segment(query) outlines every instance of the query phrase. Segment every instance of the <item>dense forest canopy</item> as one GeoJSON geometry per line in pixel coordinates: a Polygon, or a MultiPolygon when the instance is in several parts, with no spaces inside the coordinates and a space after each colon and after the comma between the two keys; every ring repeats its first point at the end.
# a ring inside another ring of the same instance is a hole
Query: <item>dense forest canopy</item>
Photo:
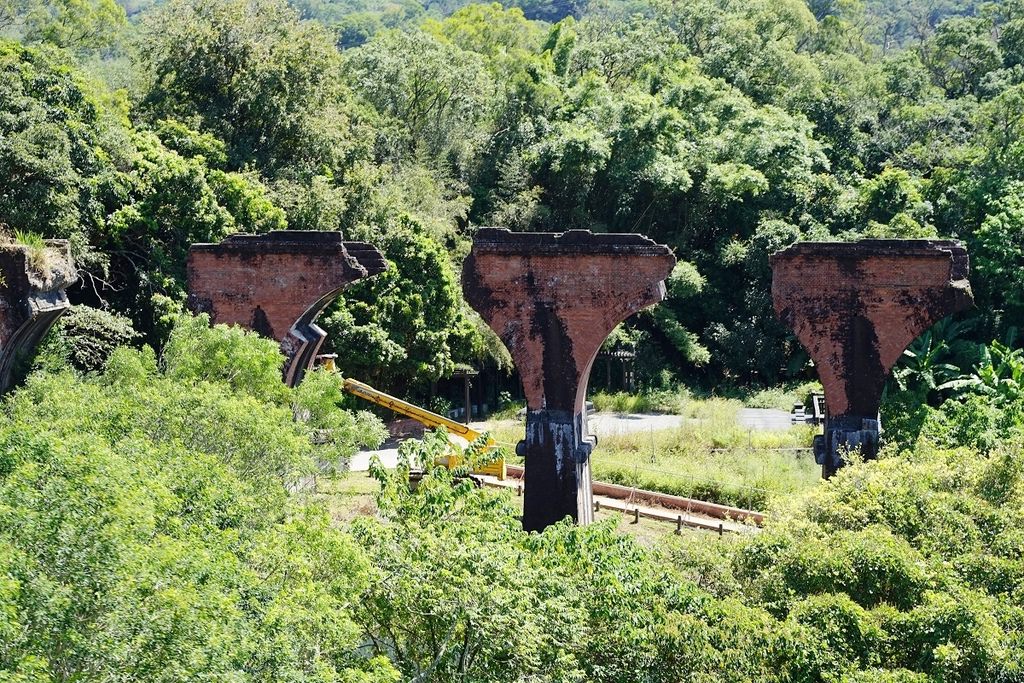
{"type": "MultiPolygon", "coordinates": [[[[115,5],[112,0],[6,0],[0,15],[8,40],[0,49],[2,85],[0,221],[10,229],[72,239],[84,280],[75,301],[128,316],[147,342],[161,343],[153,294],[182,297],[184,255],[190,242],[216,240],[234,231],[333,229],[380,244],[394,267],[385,276],[354,286],[322,320],[347,373],[415,394],[459,364],[501,359],[500,347],[461,300],[455,276],[477,225],[500,225],[516,230],[638,231],[673,246],[681,260],[665,304],[636,318],[616,339],[641,350],[640,378],[647,385],[771,384],[807,373],[807,359],[770,311],[767,254],[796,240],[943,236],[967,241],[978,308],[955,330],[972,342],[1013,341],[1021,313],[1024,216],[1024,4],[924,0],[827,2],[705,0],[503,5],[348,2],[325,0],[183,0],[115,5]]],[[[944,359],[967,371],[978,358],[972,351],[944,359]]]]}

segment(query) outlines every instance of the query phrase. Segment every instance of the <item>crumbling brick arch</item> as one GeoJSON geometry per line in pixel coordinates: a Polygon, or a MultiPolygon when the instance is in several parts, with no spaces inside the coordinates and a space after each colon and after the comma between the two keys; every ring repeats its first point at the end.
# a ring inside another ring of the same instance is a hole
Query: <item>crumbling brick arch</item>
{"type": "Polygon", "coordinates": [[[385,258],[374,246],[361,242],[344,241],[340,232],[302,231],[277,231],[262,235],[233,235],[216,244],[196,244],[191,247],[188,260],[188,305],[192,311],[209,313],[212,323],[238,324],[279,342],[286,358],[282,378],[290,386],[296,386],[313,363],[326,335],[315,323],[318,316],[351,282],[385,271],[385,258]]]}
{"type": "Polygon", "coordinates": [[[464,297],[506,344],[520,374],[527,401],[526,436],[518,448],[526,460],[523,525],[526,530],[541,530],[567,516],[582,524],[593,520],[593,505],[589,458],[596,441],[587,432],[584,404],[589,374],[602,343],[614,327],[632,314],[665,298],[665,282],[676,263],[670,249],[637,234],[593,234],[586,230],[561,233],[517,233],[493,228],[479,230],[462,272],[464,297]]]}

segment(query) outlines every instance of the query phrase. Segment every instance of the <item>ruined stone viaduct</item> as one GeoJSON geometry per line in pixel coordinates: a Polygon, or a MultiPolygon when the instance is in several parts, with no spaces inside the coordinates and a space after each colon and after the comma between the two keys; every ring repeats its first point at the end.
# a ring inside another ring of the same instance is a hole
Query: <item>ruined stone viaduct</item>
{"type": "MultiPolygon", "coordinates": [[[[592,520],[590,457],[596,442],[588,433],[584,406],[589,373],[600,346],[615,326],[634,313],[662,300],[675,259],[669,248],[636,234],[548,233],[514,233],[498,229],[480,229],[461,275],[465,297],[508,347],[520,374],[527,399],[526,434],[517,451],[527,460],[523,528],[537,531],[568,516],[582,524],[592,520]]],[[[816,446],[825,477],[842,465],[844,452],[855,448],[867,459],[877,455],[880,430],[879,405],[886,378],[906,347],[937,320],[972,305],[967,254],[961,243],[941,240],[868,240],[852,243],[799,243],[771,256],[774,310],[810,354],[824,387],[828,409],[824,433],[816,446]]],[[[262,235],[234,235],[217,244],[193,244],[188,261],[189,306],[195,311],[209,313],[212,322],[242,325],[279,342],[285,357],[283,381],[294,386],[312,365],[325,336],[314,320],[348,284],[384,271],[384,256],[372,245],[344,240],[338,232],[281,231],[262,235]]],[[[14,371],[68,305],[64,290],[76,277],[66,242],[50,241],[48,269],[35,267],[30,249],[15,245],[0,246],[0,391],[9,388],[14,371]]]]}

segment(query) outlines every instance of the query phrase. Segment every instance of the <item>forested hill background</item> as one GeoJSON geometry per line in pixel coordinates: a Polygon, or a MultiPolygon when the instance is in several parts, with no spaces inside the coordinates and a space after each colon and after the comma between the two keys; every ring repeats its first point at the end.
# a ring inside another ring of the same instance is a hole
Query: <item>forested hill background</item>
{"type": "Polygon", "coordinates": [[[637,348],[643,383],[770,384],[806,372],[806,359],[772,316],[767,254],[796,240],[942,236],[963,239],[970,249],[977,310],[938,331],[914,362],[968,370],[977,361],[974,342],[1015,342],[1024,296],[1024,2],[707,0],[588,3],[524,0],[520,6],[368,0],[125,0],[2,0],[0,16],[0,220],[13,235],[71,238],[84,281],[72,298],[114,315],[76,312],[67,323],[104,328],[109,336],[161,343],[161,306],[183,295],[185,253],[191,242],[217,240],[234,231],[329,229],[378,243],[394,265],[387,273],[350,290],[322,320],[348,374],[414,394],[462,362],[507,362],[501,347],[462,302],[456,273],[476,227],[486,224],[525,230],[639,231],[673,246],[682,262],[671,279],[668,300],[615,335],[614,343],[637,348]]]}

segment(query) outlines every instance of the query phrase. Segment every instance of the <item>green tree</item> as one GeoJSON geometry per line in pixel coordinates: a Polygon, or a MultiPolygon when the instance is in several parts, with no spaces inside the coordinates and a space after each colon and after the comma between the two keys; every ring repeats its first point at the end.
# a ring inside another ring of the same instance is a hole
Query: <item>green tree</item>
{"type": "Polygon", "coordinates": [[[397,681],[396,671],[385,658],[364,658],[358,650],[362,635],[350,608],[366,587],[370,569],[364,554],[348,535],[332,526],[324,510],[290,497],[286,488],[312,467],[312,427],[294,420],[291,406],[268,402],[263,385],[243,380],[263,373],[267,341],[181,318],[166,374],[159,372],[152,350],[116,349],[103,374],[81,379],[67,373],[38,375],[7,401],[0,429],[0,566],[4,571],[0,586],[0,677],[97,680],[126,675],[143,680],[185,680],[209,675],[277,681],[397,681]],[[221,372],[215,351],[230,346],[229,371],[221,372]]]}
{"type": "Polygon", "coordinates": [[[79,53],[105,48],[112,45],[126,25],[126,15],[124,9],[114,0],[41,0],[24,5],[24,36],[28,41],[49,43],[79,53]]]}
{"type": "Polygon", "coordinates": [[[134,344],[141,335],[135,330],[130,319],[107,311],[86,306],[74,306],[60,318],[40,345],[38,362],[58,365],[67,364],[82,372],[96,372],[105,368],[110,357],[116,349],[134,344]]]}
{"type": "Polygon", "coordinates": [[[985,75],[1001,66],[1002,60],[997,43],[992,39],[990,23],[980,18],[952,18],[940,23],[929,43],[926,53],[933,79],[950,97],[959,97],[970,94],[978,95],[985,75]]]}
{"type": "Polygon", "coordinates": [[[339,356],[339,366],[346,375],[399,390],[415,387],[423,388],[426,383],[450,375],[456,362],[455,351],[472,345],[477,334],[475,326],[467,319],[460,305],[458,278],[445,251],[438,243],[423,233],[422,226],[404,215],[374,239],[390,263],[384,273],[346,289],[334,307],[321,321],[333,349],[339,356]]]}
{"type": "Polygon", "coordinates": [[[494,86],[479,55],[459,48],[454,44],[421,31],[406,32],[386,31],[360,47],[346,52],[344,73],[356,92],[389,120],[382,129],[394,128],[394,133],[383,142],[395,148],[387,150],[401,159],[421,153],[433,158],[472,154],[481,141],[494,86]]]}
{"type": "Polygon", "coordinates": [[[0,122],[0,165],[4,170],[0,195],[0,221],[13,229],[39,232],[47,236],[73,239],[77,257],[82,261],[90,236],[103,221],[102,206],[95,199],[100,182],[115,172],[104,149],[108,127],[103,115],[103,103],[93,96],[83,78],[57,53],[27,48],[12,42],[2,42],[0,46],[0,69],[5,75],[0,81],[0,107],[6,114],[0,122]]]}
{"type": "Polygon", "coordinates": [[[1024,311],[1024,274],[1024,248],[1024,184],[1017,182],[1010,186],[1006,195],[993,202],[986,217],[974,236],[973,252],[975,268],[980,277],[979,291],[989,309],[1005,320],[1004,325],[1015,325],[1024,311]]]}
{"type": "Polygon", "coordinates": [[[270,176],[292,166],[314,171],[340,169],[357,144],[346,129],[350,113],[337,73],[339,58],[328,32],[317,24],[299,21],[296,12],[283,0],[172,0],[144,20],[136,44],[151,81],[142,107],[154,117],[194,120],[202,132],[210,133],[227,143],[231,164],[236,169],[251,163],[270,176]]]}

